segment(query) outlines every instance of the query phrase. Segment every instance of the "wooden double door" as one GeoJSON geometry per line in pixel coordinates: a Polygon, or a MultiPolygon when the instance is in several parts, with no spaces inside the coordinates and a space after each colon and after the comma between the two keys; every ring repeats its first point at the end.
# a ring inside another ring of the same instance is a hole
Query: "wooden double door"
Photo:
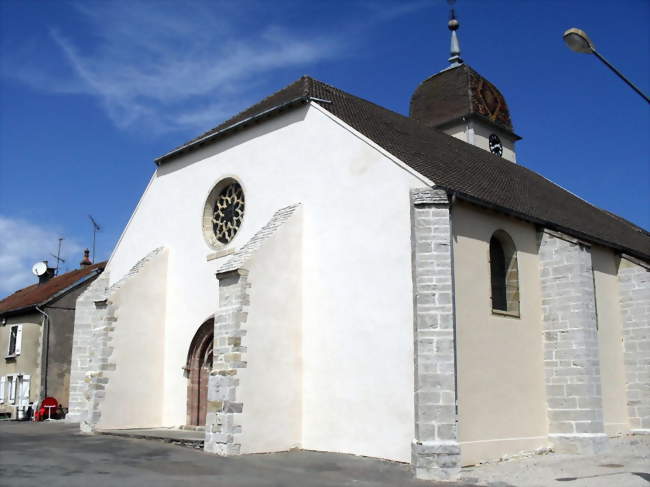
{"type": "Polygon", "coordinates": [[[214,333],[214,321],[211,319],[202,324],[196,333],[191,343],[188,353],[186,369],[188,378],[187,399],[187,425],[194,426],[204,426],[206,421],[208,380],[213,363],[214,333]]]}

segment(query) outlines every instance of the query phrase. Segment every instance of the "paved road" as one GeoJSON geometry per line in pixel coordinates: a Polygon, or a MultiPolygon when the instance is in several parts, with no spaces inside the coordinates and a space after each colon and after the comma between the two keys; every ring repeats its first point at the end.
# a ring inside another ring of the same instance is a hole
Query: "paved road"
{"type": "MultiPolygon", "coordinates": [[[[99,435],[81,435],[76,426],[58,422],[44,423],[23,423],[2,421],[0,425],[0,485],[10,487],[32,486],[63,487],[127,487],[131,486],[184,487],[200,486],[205,487],[337,487],[344,486],[367,487],[428,487],[436,484],[414,480],[409,465],[349,455],[299,451],[283,453],[222,458],[195,450],[155,441],[99,435]]],[[[460,486],[464,484],[443,483],[444,486],[460,486]]]]}

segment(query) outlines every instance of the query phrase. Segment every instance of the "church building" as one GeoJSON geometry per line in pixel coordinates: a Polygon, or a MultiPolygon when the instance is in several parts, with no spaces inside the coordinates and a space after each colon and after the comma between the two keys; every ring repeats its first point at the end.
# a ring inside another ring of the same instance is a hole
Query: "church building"
{"type": "Polygon", "coordinates": [[[461,60],[456,34],[457,20],[451,19],[452,53],[449,66],[415,87],[407,117],[305,75],[213,129],[158,158],[153,174],[104,271],[77,300],[68,420],[79,422],[83,431],[144,427],[191,427],[205,430],[205,451],[221,455],[284,451],[293,448],[354,454],[411,463],[418,479],[454,479],[462,466],[544,447],[581,454],[607,449],[608,436],[650,432],[650,233],[620,217],[594,206],[525,167],[516,154],[517,135],[504,96],[492,83],[461,60]]]}

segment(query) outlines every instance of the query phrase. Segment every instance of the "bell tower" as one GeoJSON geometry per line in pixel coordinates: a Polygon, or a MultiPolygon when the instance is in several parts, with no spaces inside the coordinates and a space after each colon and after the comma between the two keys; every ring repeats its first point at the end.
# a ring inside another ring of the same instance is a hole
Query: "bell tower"
{"type": "Polygon", "coordinates": [[[460,56],[460,47],[457,31],[460,25],[452,8],[448,25],[451,35],[449,66],[423,81],[413,93],[410,103],[410,117],[439,130],[516,163],[515,142],[521,139],[514,131],[507,104],[501,92],[490,82],[465,63],[460,56]]]}

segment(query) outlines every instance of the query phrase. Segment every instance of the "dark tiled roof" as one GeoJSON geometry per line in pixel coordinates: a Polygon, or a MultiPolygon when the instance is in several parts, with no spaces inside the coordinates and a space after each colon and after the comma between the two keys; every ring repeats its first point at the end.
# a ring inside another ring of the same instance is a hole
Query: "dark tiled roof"
{"type": "Polygon", "coordinates": [[[638,226],[588,203],[533,171],[431,128],[419,122],[342,91],[312,78],[303,77],[295,82],[211,130],[157,160],[162,163],[196,147],[201,139],[206,143],[230,132],[231,128],[241,128],[261,114],[268,114],[275,107],[312,100],[436,184],[480,205],[498,209],[580,238],[610,246],[644,259],[650,259],[650,234],[638,226]]]}
{"type": "Polygon", "coordinates": [[[495,86],[466,64],[462,64],[457,67],[447,69],[430,77],[421,83],[414,92],[410,104],[410,117],[415,119],[428,126],[439,127],[449,122],[456,121],[464,117],[475,117],[488,120],[507,132],[512,133],[513,129],[509,111],[504,97],[495,86]]]}
{"type": "Polygon", "coordinates": [[[0,315],[21,310],[27,311],[35,306],[46,303],[63,291],[75,285],[98,270],[101,271],[105,268],[106,261],[83,268],[77,269],[55,277],[43,283],[32,285],[17,291],[10,295],[0,301],[0,315]]]}

